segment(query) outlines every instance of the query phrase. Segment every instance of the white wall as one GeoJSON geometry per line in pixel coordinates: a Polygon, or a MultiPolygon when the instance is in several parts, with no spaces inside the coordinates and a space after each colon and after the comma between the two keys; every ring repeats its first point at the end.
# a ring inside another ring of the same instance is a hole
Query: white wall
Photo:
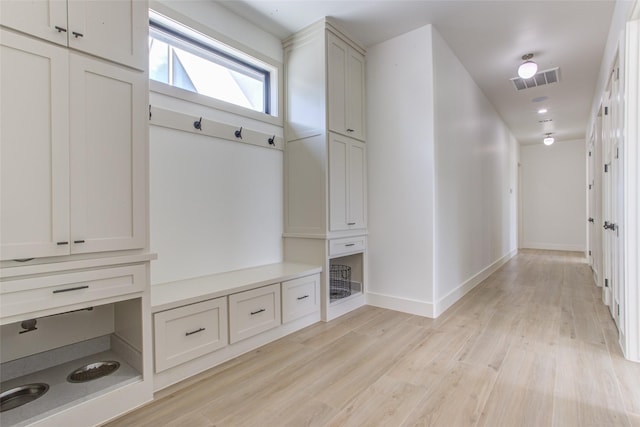
{"type": "Polygon", "coordinates": [[[433,31],[433,51],[435,102],[435,159],[436,179],[435,256],[436,274],[434,299],[440,311],[447,307],[475,285],[479,273],[503,259],[516,249],[517,142],[493,107],[440,35],[433,31]]]}
{"type": "Polygon", "coordinates": [[[523,235],[521,247],[542,249],[584,251],[586,247],[586,188],[585,143],[582,139],[574,141],[559,141],[550,146],[540,144],[521,146],[522,194],[523,199],[522,224],[523,235]]]}
{"type": "Polygon", "coordinates": [[[368,300],[370,304],[436,317],[512,254],[516,247],[517,142],[467,72],[432,26],[426,26],[369,48],[367,54],[367,133],[369,201],[369,277],[368,300]]]}
{"type": "MultiPolygon", "coordinates": [[[[150,250],[158,254],[158,259],[151,265],[151,283],[155,284],[282,261],[283,175],[283,153],[279,151],[180,131],[157,126],[150,126],[150,250]]],[[[187,24],[197,23],[209,26],[223,42],[246,47],[279,62],[283,59],[280,41],[214,2],[190,1],[151,2],[151,7],[176,19],[183,18],[187,24]]],[[[163,108],[207,119],[281,136],[284,132],[280,126],[178,99],[152,91],[150,101],[153,108],[163,108]]]]}
{"type": "Polygon", "coordinates": [[[395,308],[430,315],[433,298],[433,101],[431,50],[431,26],[426,26],[369,48],[367,52],[367,94],[368,218],[369,294],[385,297],[388,305],[395,301],[395,308]]]}

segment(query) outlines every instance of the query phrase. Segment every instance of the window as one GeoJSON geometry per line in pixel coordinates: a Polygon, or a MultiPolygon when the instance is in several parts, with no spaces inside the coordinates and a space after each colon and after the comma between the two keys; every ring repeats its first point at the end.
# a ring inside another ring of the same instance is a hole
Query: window
{"type": "Polygon", "coordinates": [[[218,42],[198,32],[154,12],[150,10],[149,53],[149,79],[162,83],[266,114],[271,114],[270,92],[271,88],[271,67],[245,54],[240,54],[218,42]]]}

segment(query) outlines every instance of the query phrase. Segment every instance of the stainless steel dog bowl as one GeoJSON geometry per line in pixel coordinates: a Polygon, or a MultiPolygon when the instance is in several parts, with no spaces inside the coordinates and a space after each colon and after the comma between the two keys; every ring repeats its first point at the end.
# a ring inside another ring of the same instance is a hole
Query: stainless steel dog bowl
{"type": "Polygon", "coordinates": [[[77,369],[67,376],[67,381],[71,383],[81,383],[91,381],[113,373],[120,367],[120,363],[116,361],[103,361],[99,362],[88,364],[77,369]]]}
{"type": "Polygon", "coordinates": [[[23,385],[0,393],[0,412],[7,411],[18,407],[37,399],[46,393],[49,389],[49,385],[44,383],[35,383],[33,384],[23,385]]]}

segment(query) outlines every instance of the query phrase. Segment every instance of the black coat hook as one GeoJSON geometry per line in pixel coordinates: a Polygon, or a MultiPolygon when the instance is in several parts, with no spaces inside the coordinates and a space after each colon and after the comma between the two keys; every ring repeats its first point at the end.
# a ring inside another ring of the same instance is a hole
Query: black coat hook
{"type": "Polygon", "coordinates": [[[202,130],[202,118],[201,116],[199,120],[194,122],[193,124],[194,128],[198,130],[202,130]]]}
{"type": "Polygon", "coordinates": [[[274,134],[273,137],[269,138],[268,137],[268,141],[269,145],[271,145],[275,146],[275,140],[276,136],[274,134]]]}
{"type": "Polygon", "coordinates": [[[240,129],[235,131],[235,133],[234,133],[236,138],[242,139],[242,127],[240,127],[240,129]]]}

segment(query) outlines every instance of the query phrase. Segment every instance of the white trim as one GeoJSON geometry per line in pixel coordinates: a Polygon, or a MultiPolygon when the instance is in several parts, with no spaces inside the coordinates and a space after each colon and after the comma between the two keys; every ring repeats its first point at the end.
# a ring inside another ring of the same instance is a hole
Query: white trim
{"type": "Polygon", "coordinates": [[[640,182],[640,128],[638,124],[640,113],[640,20],[629,21],[626,26],[625,79],[625,107],[623,151],[624,155],[624,216],[623,222],[624,244],[624,272],[623,318],[625,334],[621,338],[622,347],[627,359],[640,362],[640,261],[640,182]]]}
{"type": "Polygon", "coordinates": [[[434,306],[431,302],[399,297],[371,292],[366,294],[366,301],[367,305],[393,310],[416,315],[432,318],[434,318],[434,306]]]}
{"type": "Polygon", "coordinates": [[[496,261],[478,273],[473,276],[439,300],[436,303],[434,307],[434,317],[437,317],[443,313],[466,294],[487,278],[501,267],[518,253],[518,250],[516,249],[496,261]]]}
{"type": "Polygon", "coordinates": [[[557,244],[553,243],[533,242],[526,242],[520,247],[523,249],[531,249],[550,250],[563,251],[580,252],[585,253],[586,251],[585,245],[575,244],[557,244]]]}

